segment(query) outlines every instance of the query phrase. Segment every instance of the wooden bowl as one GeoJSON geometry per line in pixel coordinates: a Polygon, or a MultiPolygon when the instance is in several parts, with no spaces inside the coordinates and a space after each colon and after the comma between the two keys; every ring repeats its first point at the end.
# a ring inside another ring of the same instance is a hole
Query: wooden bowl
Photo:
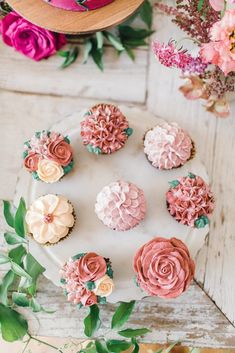
{"type": "Polygon", "coordinates": [[[142,4],[144,0],[115,0],[110,4],[96,10],[83,12],[71,11],[56,8],[41,0],[8,0],[9,5],[18,13],[27,20],[39,26],[55,32],[59,32],[67,34],[83,34],[101,31],[121,23],[134,13],[142,4]]]}

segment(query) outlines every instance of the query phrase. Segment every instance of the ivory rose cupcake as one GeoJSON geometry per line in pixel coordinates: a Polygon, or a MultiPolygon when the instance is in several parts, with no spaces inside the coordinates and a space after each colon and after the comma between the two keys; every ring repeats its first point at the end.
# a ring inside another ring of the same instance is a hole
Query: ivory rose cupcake
{"type": "Polygon", "coordinates": [[[88,151],[97,154],[110,154],[115,152],[122,148],[123,148],[129,137],[133,131],[129,126],[129,124],[126,118],[123,114],[118,107],[110,104],[98,104],[90,109],[86,114],[83,121],[81,123],[81,137],[84,145],[87,147],[88,151]]]}
{"type": "Polygon", "coordinates": [[[121,181],[113,182],[103,188],[97,196],[95,207],[95,211],[99,219],[108,227],[114,230],[123,231],[128,230],[136,226],[144,219],[146,212],[146,202],[143,190],[142,190],[132,183],[120,180],[121,181]]]}
{"type": "Polygon", "coordinates": [[[90,251],[89,253],[82,253],[72,257],[66,262],[60,271],[62,287],[65,289],[65,293],[69,302],[78,305],[79,308],[83,306],[91,306],[98,303],[102,304],[106,303],[106,298],[111,295],[114,287],[113,276],[113,272],[110,260],[90,251]]]}
{"type": "Polygon", "coordinates": [[[183,165],[194,156],[195,151],[194,148],[194,144],[191,139],[187,132],[181,128],[178,124],[174,123],[170,123],[164,122],[147,131],[144,137],[144,152],[148,160],[154,167],[159,169],[168,170],[179,167],[183,165]]]}
{"type": "Polygon", "coordinates": [[[57,195],[51,194],[47,194],[49,195],[42,196],[35,200],[29,208],[26,213],[25,221],[27,226],[29,235],[33,237],[36,242],[43,245],[48,245],[55,244],[62,240],[66,238],[72,230],[75,223],[75,218],[73,206],[71,204],[65,197],[57,195]]]}
{"type": "Polygon", "coordinates": [[[134,258],[134,270],[136,274],[136,284],[149,295],[152,296],[157,296],[163,298],[175,298],[182,294],[189,286],[194,276],[195,268],[194,262],[191,258],[187,247],[181,240],[174,238],[168,239],[157,237],[142,246],[137,252],[134,258]]]}
{"type": "Polygon", "coordinates": [[[188,176],[179,178],[170,182],[170,188],[166,195],[167,206],[168,210],[173,217],[180,223],[194,228],[202,228],[206,226],[209,222],[209,218],[214,210],[214,197],[209,185],[199,176],[189,173],[188,176]]]}
{"type": "Polygon", "coordinates": [[[69,139],[66,135],[66,137],[59,133],[48,131],[44,131],[40,132],[36,132],[34,136],[29,140],[24,143],[24,151],[23,155],[24,163],[25,168],[31,173],[34,179],[42,181],[48,183],[54,183],[60,180],[63,176],[67,174],[72,170],[74,162],[73,161],[73,154],[69,139]]]}

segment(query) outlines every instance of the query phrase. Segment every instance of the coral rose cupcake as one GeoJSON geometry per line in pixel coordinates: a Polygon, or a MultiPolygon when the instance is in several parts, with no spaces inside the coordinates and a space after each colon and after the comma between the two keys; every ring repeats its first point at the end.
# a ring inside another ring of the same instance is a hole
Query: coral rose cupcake
{"type": "Polygon", "coordinates": [[[34,179],[42,181],[48,183],[54,183],[58,181],[72,170],[74,164],[73,159],[73,154],[69,139],[66,135],[66,137],[59,133],[48,131],[43,130],[42,132],[36,132],[34,136],[29,140],[24,143],[24,151],[23,155],[24,163],[25,168],[31,173],[34,179]]]}
{"type": "Polygon", "coordinates": [[[149,295],[152,296],[157,296],[163,298],[175,298],[182,294],[189,286],[194,276],[195,268],[194,262],[191,258],[187,247],[181,240],[174,238],[168,239],[159,237],[158,236],[141,247],[136,254],[134,258],[134,270],[136,274],[136,284],[149,295]]]}
{"type": "Polygon", "coordinates": [[[181,177],[177,179],[170,182],[170,188],[166,195],[167,206],[168,210],[173,217],[180,223],[194,228],[202,228],[206,226],[209,222],[209,218],[214,210],[214,198],[210,186],[206,184],[202,178],[191,173],[186,177],[181,177]]]}
{"type": "Polygon", "coordinates": [[[62,240],[66,238],[72,230],[75,223],[75,216],[73,207],[69,201],[65,197],[57,195],[51,194],[47,194],[49,195],[42,196],[35,200],[29,208],[26,213],[25,221],[27,226],[29,235],[38,243],[44,245],[48,245],[55,244],[62,240]]]}
{"type": "Polygon", "coordinates": [[[187,132],[175,123],[170,123],[164,122],[147,131],[144,137],[144,152],[149,162],[156,168],[164,170],[168,170],[179,167],[183,165],[194,156],[195,151],[194,148],[194,144],[191,139],[187,132]]]}
{"type": "Polygon", "coordinates": [[[112,292],[114,287],[113,278],[113,272],[110,260],[94,253],[90,252],[91,253],[85,253],[79,254],[69,259],[64,265],[60,271],[62,287],[65,289],[65,293],[69,302],[78,305],[79,308],[85,306],[91,306],[98,303],[102,304],[106,303],[106,299],[112,292]]]}
{"type": "Polygon", "coordinates": [[[110,154],[115,152],[122,148],[123,148],[129,137],[133,131],[129,126],[129,124],[126,118],[123,114],[118,107],[110,104],[98,104],[90,109],[86,114],[83,121],[81,123],[81,135],[83,143],[87,148],[89,152],[97,154],[110,154]]]}
{"type": "Polygon", "coordinates": [[[113,182],[103,188],[97,196],[95,207],[95,211],[99,219],[108,227],[114,230],[123,231],[128,230],[136,226],[144,219],[146,212],[146,202],[143,190],[142,190],[132,183],[123,181],[113,182]]]}

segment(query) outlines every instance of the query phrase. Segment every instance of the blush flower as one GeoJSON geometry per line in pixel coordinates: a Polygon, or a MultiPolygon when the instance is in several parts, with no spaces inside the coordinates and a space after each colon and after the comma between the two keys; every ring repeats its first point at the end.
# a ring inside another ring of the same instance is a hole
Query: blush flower
{"type": "Polygon", "coordinates": [[[57,139],[53,140],[48,144],[46,154],[47,158],[52,160],[62,166],[66,166],[71,162],[73,157],[72,150],[71,146],[64,140],[63,136],[59,136],[57,139]]]}
{"type": "Polygon", "coordinates": [[[191,258],[187,247],[181,240],[174,238],[168,239],[157,237],[140,247],[134,258],[134,270],[136,274],[136,280],[138,285],[151,296],[156,296],[164,298],[175,298],[182,294],[189,286],[193,278],[195,270],[195,264],[191,258]]]}
{"type": "Polygon", "coordinates": [[[82,283],[84,283],[90,281],[95,281],[104,276],[107,270],[107,267],[105,259],[101,256],[100,256],[95,253],[87,253],[87,254],[80,258],[77,262],[77,271],[79,279],[82,283]]]}
{"type": "Polygon", "coordinates": [[[38,164],[40,155],[34,152],[30,152],[25,158],[24,161],[24,165],[28,171],[32,172],[37,170],[38,168],[38,164]]]}

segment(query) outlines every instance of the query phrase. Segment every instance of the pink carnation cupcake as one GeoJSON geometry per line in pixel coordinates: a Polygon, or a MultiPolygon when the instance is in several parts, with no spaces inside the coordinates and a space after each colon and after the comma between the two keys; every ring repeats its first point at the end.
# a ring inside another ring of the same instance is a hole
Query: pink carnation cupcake
{"type": "Polygon", "coordinates": [[[106,5],[112,2],[114,0],[43,0],[54,6],[65,10],[76,11],[87,11],[97,9],[106,5]]]}
{"type": "Polygon", "coordinates": [[[85,306],[91,306],[98,303],[102,304],[106,303],[106,299],[112,292],[114,287],[113,278],[113,272],[110,260],[94,253],[90,252],[91,253],[82,253],[72,257],[64,265],[60,271],[62,288],[63,286],[68,301],[79,306],[79,308],[85,306]]]}
{"type": "Polygon", "coordinates": [[[74,165],[73,157],[73,153],[69,138],[59,133],[44,130],[40,132],[36,132],[34,136],[29,140],[24,143],[24,150],[23,154],[24,166],[26,170],[30,172],[35,180],[40,180],[46,183],[54,183],[58,181],[72,170],[74,165]]]}
{"type": "Polygon", "coordinates": [[[95,207],[95,211],[99,219],[108,227],[114,230],[125,231],[135,227],[144,219],[146,212],[146,202],[143,190],[140,189],[135,185],[131,183],[123,181],[116,181],[118,182],[113,182],[103,188],[97,196],[95,207]]]}
{"type": "Polygon", "coordinates": [[[195,152],[194,148],[194,144],[191,139],[187,132],[175,123],[169,123],[165,122],[165,123],[160,124],[151,129],[146,132],[144,139],[144,152],[148,160],[154,167],[159,169],[168,170],[179,167],[183,165],[194,156],[195,152]]]}
{"type": "Polygon", "coordinates": [[[86,114],[83,121],[81,123],[81,135],[83,143],[87,148],[89,152],[97,154],[110,154],[117,151],[122,148],[123,148],[129,137],[134,131],[129,127],[129,124],[126,118],[123,114],[118,107],[110,104],[98,104],[90,109],[86,114]]]}
{"type": "Polygon", "coordinates": [[[152,296],[157,296],[163,298],[175,298],[182,294],[189,286],[194,276],[195,268],[194,262],[191,258],[187,246],[180,240],[175,238],[167,239],[159,237],[158,236],[141,247],[136,254],[134,258],[134,270],[136,274],[136,284],[149,295],[152,296]]]}
{"type": "Polygon", "coordinates": [[[191,173],[186,177],[181,177],[177,179],[170,182],[170,188],[166,195],[167,206],[168,210],[173,217],[180,223],[194,228],[202,228],[206,226],[209,222],[209,218],[212,213],[214,209],[214,198],[210,186],[206,184],[202,178],[191,173]]]}

